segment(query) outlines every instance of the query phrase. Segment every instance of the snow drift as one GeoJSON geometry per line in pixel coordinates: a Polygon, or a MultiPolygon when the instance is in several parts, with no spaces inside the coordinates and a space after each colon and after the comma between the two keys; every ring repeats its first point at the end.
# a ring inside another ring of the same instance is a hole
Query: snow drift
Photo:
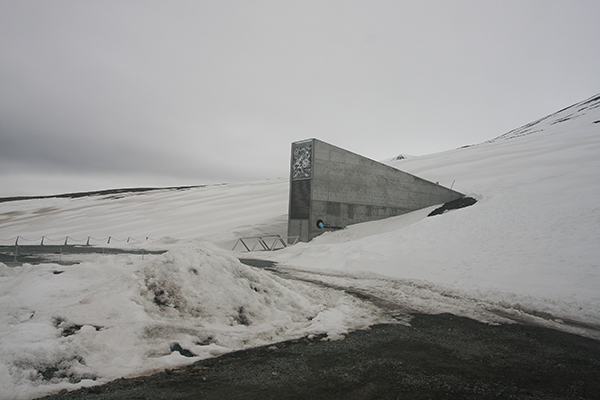
{"type": "Polygon", "coordinates": [[[324,334],[335,339],[351,330],[362,329],[382,319],[377,310],[342,292],[278,278],[269,273],[243,265],[235,257],[207,243],[194,243],[145,260],[128,256],[99,256],[96,261],[68,266],[52,264],[16,267],[0,266],[0,287],[2,310],[0,325],[0,398],[28,398],[55,390],[96,384],[119,377],[145,374],[168,367],[174,367],[234,350],[315,334],[324,334]]]}

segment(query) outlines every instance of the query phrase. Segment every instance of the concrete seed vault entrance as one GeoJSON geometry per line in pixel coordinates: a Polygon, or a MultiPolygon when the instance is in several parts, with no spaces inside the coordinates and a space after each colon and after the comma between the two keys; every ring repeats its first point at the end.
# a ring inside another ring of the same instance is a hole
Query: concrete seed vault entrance
{"type": "Polygon", "coordinates": [[[327,231],[340,229],[352,224],[395,216],[430,206],[455,200],[465,195],[383,164],[316,139],[309,139],[292,143],[288,224],[288,237],[299,237],[300,241],[306,242],[327,231]]]}

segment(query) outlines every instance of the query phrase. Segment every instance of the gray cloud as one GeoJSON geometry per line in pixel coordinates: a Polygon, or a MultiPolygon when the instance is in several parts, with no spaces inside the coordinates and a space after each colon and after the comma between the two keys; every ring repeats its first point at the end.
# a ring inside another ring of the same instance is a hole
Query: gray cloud
{"type": "Polygon", "coordinates": [[[600,53],[596,49],[599,37],[596,20],[600,7],[596,1],[562,1],[494,2],[466,1],[285,2],[273,1],[107,1],[99,2],[6,0],[0,6],[0,195],[42,194],[40,180],[51,193],[76,189],[87,179],[85,190],[106,188],[93,185],[113,185],[130,184],[190,184],[264,179],[287,175],[290,142],[313,136],[375,159],[383,159],[400,153],[425,154],[483,141],[599,92],[600,53]],[[19,185],[18,173],[28,175],[19,185]],[[46,182],[51,175],[55,188],[46,182]]]}

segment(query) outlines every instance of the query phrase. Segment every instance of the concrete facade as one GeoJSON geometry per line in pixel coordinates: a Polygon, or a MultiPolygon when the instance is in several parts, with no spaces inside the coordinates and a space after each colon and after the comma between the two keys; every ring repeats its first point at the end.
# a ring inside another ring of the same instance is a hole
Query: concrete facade
{"type": "Polygon", "coordinates": [[[292,143],[288,229],[288,237],[299,237],[301,241],[309,241],[326,231],[341,229],[352,224],[395,216],[426,207],[444,203],[463,197],[460,193],[375,161],[316,139],[310,139],[292,143]]]}

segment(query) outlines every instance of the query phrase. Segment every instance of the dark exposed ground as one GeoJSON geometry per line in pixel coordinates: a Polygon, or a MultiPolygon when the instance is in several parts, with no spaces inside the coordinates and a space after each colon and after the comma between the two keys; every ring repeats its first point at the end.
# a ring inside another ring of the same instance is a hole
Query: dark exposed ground
{"type": "Polygon", "coordinates": [[[161,254],[166,251],[160,250],[128,249],[123,249],[111,247],[103,247],[79,245],[36,245],[16,246],[0,246],[0,262],[10,266],[20,265],[24,263],[36,264],[45,262],[62,263],[70,264],[80,262],[78,261],[64,262],[60,261],[62,255],[93,254],[91,253],[112,254],[137,254],[141,255],[148,254],[161,254]]]}
{"type": "Polygon", "coordinates": [[[475,204],[477,200],[471,197],[461,197],[461,198],[448,202],[430,212],[427,217],[429,217],[442,214],[446,211],[468,207],[475,204]]]}
{"type": "Polygon", "coordinates": [[[131,195],[132,194],[141,194],[154,191],[163,190],[186,190],[205,187],[208,185],[197,185],[193,186],[165,187],[135,188],[126,188],[102,190],[98,191],[80,192],[69,193],[53,195],[39,196],[30,196],[4,197],[0,198],[0,203],[4,202],[28,200],[38,199],[61,198],[74,198],[98,196],[108,196],[110,195],[117,196],[125,194],[131,195]]]}
{"type": "Polygon", "coordinates": [[[49,396],[44,399],[276,399],[600,399],[600,342],[554,330],[524,325],[488,325],[448,314],[430,315],[416,314],[409,327],[401,325],[377,325],[370,330],[351,333],[342,341],[322,341],[318,339],[304,339],[227,354],[218,358],[205,360],[181,369],[163,372],[147,377],[117,380],[102,386],[49,396]]]}

